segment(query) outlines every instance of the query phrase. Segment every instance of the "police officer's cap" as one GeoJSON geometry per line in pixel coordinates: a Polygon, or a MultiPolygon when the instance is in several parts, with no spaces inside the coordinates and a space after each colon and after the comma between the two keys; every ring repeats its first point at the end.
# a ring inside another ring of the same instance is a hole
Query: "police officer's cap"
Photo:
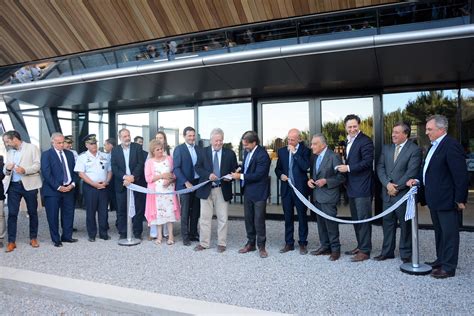
{"type": "Polygon", "coordinates": [[[83,142],[90,144],[96,144],[97,142],[96,138],[96,134],[90,134],[88,135],[83,138],[83,142]]]}

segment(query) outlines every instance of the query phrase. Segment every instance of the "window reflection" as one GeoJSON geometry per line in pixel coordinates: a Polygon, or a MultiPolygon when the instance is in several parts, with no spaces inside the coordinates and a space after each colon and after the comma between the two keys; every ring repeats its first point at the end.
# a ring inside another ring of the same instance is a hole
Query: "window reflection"
{"type": "Polygon", "coordinates": [[[466,209],[463,213],[463,226],[474,226],[474,208],[473,204],[474,198],[474,88],[461,90],[461,106],[462,112],[461,143],[465,149],[468,169],[469,173],[469,189],[468,202],[466,206],[466,209]]]}
{"type": "MultiPolygon", "coordinates": [[[[190,126],[194,127],[194,109],[187,109],[185,110],[168,111],[158,112],[158,130],[165,132],[167,137],[167,141],[171,151],[179,144],[184,142],[184,137],[183,139],[182,133],[185,127],[190,126]]],[[[158,131],[154,131],[155,134],[158,131]]]]}
{"type": "MultiPolygon", "coordinates": [[[[126,128],[130,131],[130,135],[133,142],[134,137],[139,136],[143,137],[144,141],[144,145],[143,146],[144,150],[147,150],[149,139],[149,116],[148,112],[144,113],[123,113],[117,115],[118,132],[121,128],[126,128]]],[[[116,140],[120,143],[119,139],[116,140]]],[[[101,142],[103,143],[104,138],[101,142]]]]}

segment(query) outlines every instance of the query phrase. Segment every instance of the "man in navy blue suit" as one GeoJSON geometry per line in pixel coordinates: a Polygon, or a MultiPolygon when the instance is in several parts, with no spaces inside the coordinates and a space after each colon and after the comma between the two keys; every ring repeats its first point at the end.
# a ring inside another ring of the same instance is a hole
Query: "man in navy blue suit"
{"type": "MultiPolygon", "coordinates": [[[[143,175],[144,163],[143,151],[140,145],[131,142],[130,133],[128,129],[124,128],[118,132],[121,144],[113,148],[111,155],[111,159],[112,173],[114,177],[114,182],[117,204],[117,227],[121,239],[127,238],[127,218],[128,214],[126,209],[127,193],[126,186],[131,183],[139,182],[143,175]]],[[[143,225],[144,215],[138,208],[133,219],[133,234],[135,238],[141,239],[143,230],[143,225]]]]}
{"type": "Polygon", "coordinates": [[[75,188],[77,180],[77,176],[74,171],[75,158],[72,152],[68,150],[64,150],[64,136],[60,133],[53,133],[51,136],[52,147],[48,150],[43,152],[41,156],[41,173],[43,177],[43,182],[42,193],[44,198],[47,217],[51,238],[55,247],[62,247],[62,242],[66,242],[70,243],[77,242],[78,239],[72,238],[75,206],[75,188]],[[61,224],[62,232],[61,237],[59,231],[59,211],[61,215],[61,224]]]}
{"type": "Polygon", "coordinates": [[[300,201],[288,184],[288,179],[290,179],[299,192],[306,196],[308,195],[308,189],[307,185],[308,177],[308,170],[310,166],[310,160],[311,152],[301,140],[299,129],[290,129],[287,138],[288,146],[278,149],[278,159],[275,171],[276,176],[281,180],[281,192],[285,223],[285,245],[279,252],[284,253],[294,250],[294,208],[296,207],[297,211],[299,227],[298,227],[300,254],[304,255],[307,254],[307,244],[308,228],[307,209],[305,205],[300,201]]]}
{"type": "MultiPolygon", "coordinates": [[[[454,139],[447,135],[448,121],[446,117],[441,115],[432,115],[426,119],[426,132],[431,142],[431,146],[425,158],[420,178],[421,182],[420,203],[429,207],[435,232],[436,260],[432,262],[426,262],[433,267],[431,276],[435,278],[444,278],[453,277],[457,268],[459,251],[459,211],[464,210],[468,195],[468,174],[464,152],[462,146],[454,139]]],[[[419,180],[409,179],[406,184],[410,186],[417,184],[419,180]]]]}
{"type": "MultiPolygon", "coordinates": [[[[173,153],[174,173],[176,177],[176,190],[180,190],[190,188],[199,183],[199,176],[195,169],[199,154],[201,156],[201,148],[195,145],[195,129],[189,126],[183,130],[184,143],[176,147],[173,153]]],[[[197,229],[198,222],[200,214],[200,200],[196,195],[196,191],[189,193],[180,195],[181,213],[181,232],[183,240],[183,244],[187,246],[191,245],[191,241],[199,241],[199,235],[197,229]]]]}
{"type": "Polygon", "coordinates": [[[265,218],[267,198],[269,197],[270,187],[268,178],[271,161],[268,154],[264,148],[259,145],[259,139],[257,133],[253,131],[246,131],[242,137],[242,144],[245,151],[244,159],[243,172],[238,172],[232,173],[232,177],[236,180],[241,180],[241,187],[244,197],[244,210],[245,224],[248,242],[238,253],[245,253],[256,250],[255,244],[257,244],[259,251],[259,257],[264,258],[269,257],[265,248],[266,240],[266,233],[265,218]]]}
{"type": "MultiPolygon", "coordinates": [[[[361,120],[357,115],[351,114],[345,117],[344,121],[347,137],[345,156],[345,164],[337,166],[337,171],[347,174],[347,180],[346,184],[352,220],[360,220],[370,218],[372,211],[374,146],[372,140],[359,129],[361,120]]],[[[354,263],[369,259],[372,247],[371,240],[371,223],[354,224],[354,226],[357,242],[357,247],[345,253],[349,255],[354,255],[351,259],[354,263]]]]}

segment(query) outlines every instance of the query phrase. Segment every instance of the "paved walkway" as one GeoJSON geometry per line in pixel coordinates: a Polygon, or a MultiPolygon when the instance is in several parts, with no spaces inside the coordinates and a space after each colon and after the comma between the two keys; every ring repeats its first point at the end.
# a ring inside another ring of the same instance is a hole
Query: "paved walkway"
{"type": "MultiPolygon", "coordinates": [[[[1,314],[45,314],[40,305],[52,306],[47,310],[49,314],[85,314],[146,313],[148,306],[143,310],[128,309],[130,303],[115,295],[108,296],[109,286],[120,292],[132,291],[147,302],[159,301],[153,297],[173,297],[172,308],[177,313],[183,305],[179,299],[199,300],[204,304],[209,303],[225,304],[230,309],[240,307],[253,309],[250,313],[263,311],[300,314],[365,314],[369,313],[402,314],[471,314],[474,307],[472,296],[474,273],[474,233],[461,232],[460,262],[456,277],[444,280],[437,280],[427,276],[414,276],[405,274],[399,271],[400,259],[378,262],[371,260],[360,263],[351,263],[348,256],[342,256],[338,262],[329,262],[327,256],[302,256],[296,251],[280,255],[277,250],[283,245],[284,222],[267,221],[269,259],[261,259],[254,253],[242,255],[236,252],[245,242],[244,221],[234,220],[229,222],[228,250],[222,254],[216,252],[215,220],[213,224],[212,248],[196,254],[191,247],[183,246],[178,235],[176,245],[158,245],[146,240],[137,246],[129,247],[118,246],[116,229],[111,229],[112,241],[97,240],[94,244],[87,241],[84,212],[78,209],[75,226],[79,229],[75,236],[80,241],[60,248],[54,248],[49,240],[45,212],[40,212],[40,248],[34,249],[28,245],[27,219],[24,215],[20,216],[17,249],[11,253],[0,252],[0,284],[1,314]],[[54,284],[69,284],[69,289],[56,288],[52,281],[36,285],[29,276],[31,272],[40,273],[44,277],[60,281],[54,284]],[[91,286],[87,290],[76,293],[72,300],[65,300],[69,295],[71,288],[76,289],[75,282],[85,282],[91,286]],[[39,286],[44,289],[34,293],[25,285],[25,281],[31,287],[39,286]],[[23,306],[34,305],[24,312],[16,305],[19,301],[23,306]],[[118,302],[112,310],[105,303],[111,301],[118,302]],[[11,275],[22,276],[22,280],[11,280],[11,275]],[[96,298],[92,301],[84,299],[83,295],[96,298]]],[[[432,260],[434,251],[434,231],[420,231],[420,250],[421,260],[432,260]]],[[[352,249],[355,245],[353,228],[348,225],[341,225],[341,241],[343,250],[352,249]]],[[[382,238],[381,227],[373,226],[373,256],[380,253],[382,238]]],[[[309,245],[312,250],[318,246],[316,224],[311,222],[309,245]]],[[[194,310],[191,303],[191,309],[182,312],[199,313],[198,304],[194,310]]],[[[112,212],[109,225],[113,227],[114,217],[112,212]]],[[[219,314],[217,306],[214,311],[219,314]]]]}

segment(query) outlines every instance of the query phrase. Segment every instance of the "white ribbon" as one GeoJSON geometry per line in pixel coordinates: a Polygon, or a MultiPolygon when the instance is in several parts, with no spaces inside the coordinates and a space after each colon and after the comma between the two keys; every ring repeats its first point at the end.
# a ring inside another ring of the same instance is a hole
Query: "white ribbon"
{"type": "Polygon", "coordinates": [[[287,180],[290,186],[294,191],[297,196],[310,210],[324,218],[341,223],[348,224],[357,224],[369,222],[381,218],[390,213],[394,211],[403,203],[408,200],[407,204],[407,208],[405,217],[405,221],[412,219],[415,215],[415,201],[414,196],[417,192],[417,187],[413,186],[402,198],[389,208],[383,212],[373,217],[367,219],[359,220],[345,220],[330,216],[318,209],[295,188],[290,179],[287,180]]]}

